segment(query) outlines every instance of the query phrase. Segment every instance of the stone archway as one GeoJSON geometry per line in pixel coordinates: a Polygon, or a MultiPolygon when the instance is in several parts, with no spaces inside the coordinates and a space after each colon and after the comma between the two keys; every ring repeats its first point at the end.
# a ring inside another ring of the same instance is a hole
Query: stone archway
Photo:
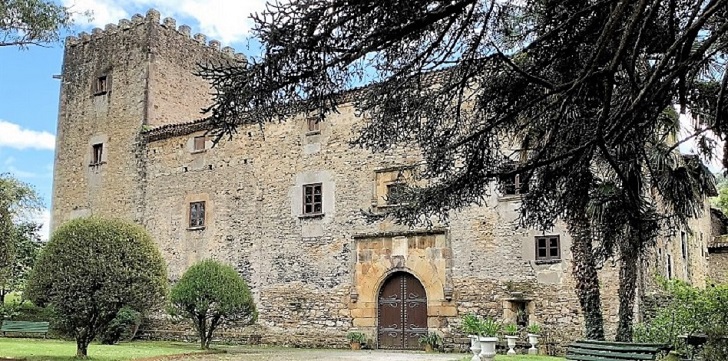
{"type": "Polygon", "coordinates": [[[395,272],[384,281],[379,291],[377,303],[377,334],[378,348],[385,349],[420,349],[418,338],[427,333],[427,298],[425,289],[421,282],[411,274],[406,272],[395,272]]]}

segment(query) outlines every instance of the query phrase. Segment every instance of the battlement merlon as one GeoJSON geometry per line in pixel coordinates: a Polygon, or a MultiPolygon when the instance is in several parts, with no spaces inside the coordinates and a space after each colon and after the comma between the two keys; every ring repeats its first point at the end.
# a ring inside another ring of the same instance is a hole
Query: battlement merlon
{"type": "Polygon", "coordinates": [[[120,19],[117,24],[107,24],[104,29],[94,28],[91,35],[85,32],[81,32],[76,36],[67,36],[64,44],[68,47],[74,47],[92,42],[100,38],[128,30],[134,27],[151,24],[174,30],[181,36],[193,39],[202,46],[211,48],[220,52],[230,58],[243,63],[247,62],[245,55],[241,53],[236,53],[234,48],[227,46],[221,48],[221,42],[214,39],[207,41],[207,36],[203,34],[196,34],[192,37],[190,25],[181,25],[177,27],[175,18],[166,17],[160,22],[160,14],[156,9],[151,9],[147,11],[146,17],[139,14],[133,15],[131,19],[120,19]]]}

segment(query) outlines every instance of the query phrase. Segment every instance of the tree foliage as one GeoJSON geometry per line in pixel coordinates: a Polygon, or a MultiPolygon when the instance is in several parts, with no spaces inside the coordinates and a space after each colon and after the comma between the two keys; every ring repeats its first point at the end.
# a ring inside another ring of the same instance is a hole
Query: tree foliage
{"type": "Polygon", "coordinates": [[[72,22],[71,13],[69,9],[54,2],[45,0],[1,0],[0,5],[0,46],[18,46],[22,48],[32,45],[42,45],[58,41],[60,31],[69,27],[72,22]]]}
{"type": "Polygon", "coordinates": [[[170,296],[171,303],[170,314],[190,319],[193,323],[200,337],[202,349],[208,349],[214,332],[218,327],[226,323],[235,322],[239,325],[246,325],[254,323],[257,318],[257,311],[248,286],[244,279],[231,267],[212,260],[204,260],[190,267],[179,281],[172,289],[170,296]]]}
{"type": "Polygon", "coordinates": [[[86,358],[88,344],[114,319],[122,308],[127,307],[140,312],[147,312],[161,305],[167,290],[166,266],[155,244],[145,230],[139,226],[122,221],[97,218],[80,218],[65,223],[55,232],[41,253],[27,284],[26,295],[35,305],[51,307],[56,316],[56,324],[61,331],[77,339],[77,356],[86,358]]]}
{"type": "Polygon", "coordinates": [[[728,303],[728,285],[712,285],[703,289],[693,287],[680,280],[661,280],[660,283],[666,296],[653,317],[635,327],[635,341],[643,342],[669,344],[676,350],[686,354],[686,342],[681,336],[705,335],[708,339],[706,344],[702,351],[704,360],[721,360],[728,359],[728,303]]]}
{"type": "Polygon", "coordinates": [[[42,203],[39,196],[31,186],[16,179],[8,174],[0,174],[0,302],[6,294],[17,289],[22,283],[28,269],[33,263],[33,247],[38,227],[34,222],[34,218],[42,208],[42,203]]]}
{"type": "Polygon", "coordinates": [[[210,126],[219,136],[232,135],[240,124],[264,124],[302,113],[325,115],[336,110],[346,92],[356,92],[354,105],[364,119],[353,143],[379,152],[402,146],[421,149],[422,163],[418,176],[425,180],[400,192],[408,200],[387,213],[410,226],[435,219],[446,221],[450,211],[484,202],[497,179],[518,175],[528,189],[520,205],[522,225],[549,230],[557,219],[565,220],[574,239],[572,247],[576,291],[585,314],[587,338],[603,338],[596,270],[600,255],[619,254],[626,271],[623,275],[621,339],[631,339],[631,311],[636,263],[640,253],[654,240],[657,225],[667,230],[687,226],[687,218],[700,214],[702,198],[711,190],[712,180],[699,160],[676,155],[678,144],[666,123],[677,119],[666,115],[675,103],[696,115],[689,139],[695,140],[702,155],[712,157],[715,144],[707,135],[710,130],[723,139],[728,133],[728,76],[723,58],[728,48],[728,0],[498,0],[408,0],[351,2],[344,0],[294,0],[269,4],[266,11],[253,16],[255,35],[263,46],[263,55],[246,63],[205,65],[200,73],[216,87],[216,103],[209,108],[210,126]],[[601,201],[621,212],[600,211],[592,206],[601,201]],[[591,243],[607,238],[595,249],[591,243]]]}

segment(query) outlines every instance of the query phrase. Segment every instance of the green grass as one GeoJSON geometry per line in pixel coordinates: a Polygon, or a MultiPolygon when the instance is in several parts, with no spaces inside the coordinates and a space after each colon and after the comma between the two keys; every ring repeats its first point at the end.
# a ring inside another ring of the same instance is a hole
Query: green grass
{"type": "MultiPolygon", "coordinates": [[[[164,342],[134,342],[115,345],[90,344],[88,352],[89,359],[101,361],[131,360],[141,358],[187,353],[199,351],[199,346],[195,344],[187,344],[164,342]]],[[[0,338],[0,358],[21,358],[31,361],[47,360],[52,361],[69,360],[73,359],[76,353],[76,347],[75,342],[69,341],[34,339],[10,338],[0,338]]]]}

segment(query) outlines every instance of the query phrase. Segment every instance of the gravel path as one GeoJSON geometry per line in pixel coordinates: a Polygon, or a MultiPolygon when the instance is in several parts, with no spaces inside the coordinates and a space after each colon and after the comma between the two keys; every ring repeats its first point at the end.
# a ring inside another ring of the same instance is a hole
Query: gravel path
{"type": "Polygon", "coordinates": [[[205,355],[190,357],[185,359],[197,361],[410,361],[414,360],[421,361],[458,361],[463,359],[467,354],[427,354],[423,352],[397,352],[374,350],[363,350],[359,351],[339,350],[267,348],[248,348],[244,349],[230,348],[227,353],[214,355],[205,355]]]}

